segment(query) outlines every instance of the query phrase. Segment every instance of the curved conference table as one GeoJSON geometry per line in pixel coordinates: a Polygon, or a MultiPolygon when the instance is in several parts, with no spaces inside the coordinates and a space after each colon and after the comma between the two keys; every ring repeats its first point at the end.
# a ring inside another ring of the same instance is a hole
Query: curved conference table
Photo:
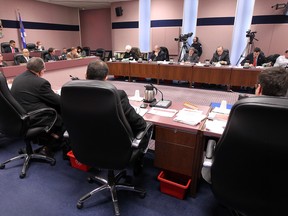
{"type": "MultiPolygon", "coordinates": [[[[190,64],[185,64],[173,63],[173,64],[154,62],[107,62],[109,69],[109,74],[111,75],[128,77],[130,82],[134,77],[141,78],[152,78],[157,80],[157,84],[159,84],[159,80],[179,80],[188,81],[191,87],[194,82],[203,83],[232,86],[237,86],[254,87],[257,80],[258,75],[262,69],[260,68],[253,68],[245,69],[241,67],[237,67],[223,66],[219,67],[211,66],[208,67],[204,66],[198,66],[190,64]]],[[[46,63],[46,72],[52,71],[61,73],[61,70],[83,66],[87,66],[90,61],[96,59],[95,55],[75,60],[68,60],[49,62],[46,63]]],[[[0,68],[0,72],[1,70],[7,78],[12,78],[26,70],[26,65],[9,66],[0,68]]]]}

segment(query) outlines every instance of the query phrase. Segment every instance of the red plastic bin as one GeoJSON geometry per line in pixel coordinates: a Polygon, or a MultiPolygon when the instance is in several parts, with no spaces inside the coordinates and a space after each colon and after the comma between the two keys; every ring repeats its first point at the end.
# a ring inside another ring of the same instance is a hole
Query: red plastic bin
{"type": "Polygon", "coordinates": [[[79,162],[75,157],[72,151],[69,151],[67,154],[67,156],[69,156],[72,167],[76,168],[77,169],[84,170],[82,171],[87,171],[91,168],[90,167],[86,165],[79,162]]]}
{"type": "Polygon", "coordinates": [[[180,199],[184,199],[186,192],[191,182],[191,179],[187,177],[175,177],[177,176],[163,171],[162,170],[158,176],[158,180],[160,181],[160,190],[161,192],[172,196],[180,199]]]}

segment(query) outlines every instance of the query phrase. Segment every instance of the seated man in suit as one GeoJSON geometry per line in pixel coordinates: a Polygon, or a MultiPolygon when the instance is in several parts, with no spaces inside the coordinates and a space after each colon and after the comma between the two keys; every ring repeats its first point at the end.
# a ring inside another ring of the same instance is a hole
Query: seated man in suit
{"type": "Polygon", "coordinates": [[[259,47],[255,47],[253,53],[249,53],[242,61],[241,63],[242,67],[245,63],[249,63],[250,68],[251,67],[262,66],[265,62],[266,64],[266,56],[265,58],[264,54],[259,47]]]}
{"type": "MultiPolygon", "coordinates": [[[[143,118],[143,117],[136,113],[135,109],[130,105],[128,97],[125,91],[123,90],[118,90],[118,92],[121,102],[123,110],[127,120],[130,125],[134,135],[135,136],[141,131],[143,131],[146,127],[146,122],[143,118]]],[[[107,78],[109,73],[109,69],[106,63],[101,60],[96,60],[91,62],[90,62],[87,68],[86,75],[86,79],[91,80],[101,80],[105,81],[107,78]]],[[[143,149],[143,151],[147,151],[147,146],[139,146],[139,148],[143,149]]]]}
{"type": "Polygon", "coordinates": [[[130,51],[132,50],[132,47],[130,45],[126,45],[125,48],[125,52],[123,57],[124,61],[125,59],[128,60],[126,59],[130,60],[134,60],[133,59],[137,60],[134,52],[130,51]]]}
{"type": "MultiPolygon", "coordinates": [[[[15,77],[12,84],[11,92],[15,99],[22,105],[24,109],[28,112],[43,108],[54,108],[58,112],[57,119],[54,125],[50,131],[48,135],[43,135],[42,139],[38,141],[44,146],[42,153],[51,156],[53,148],[59,148],[59,145],[62,144],[62,139],[65,129],[61,116],[60,101],[60,95],[56,94],[51,88],[51,84],[47,80],[41,77],[44,75],[45,68],[45,64],[42,58],[38,57],[32,57],[27,64],[27,70],[21,74],[15,77]]],[[[33,119],[38,126],[40,121],[45,125],[51,119],[40,117],[33,119]]],[[[30,123],[33,125],[33,122],[30,123]]]]}
{"type": "Polygon", "coordinates": [[[149,61],[164,61],[166,59],[166,55],[165,54],[160,48],[158,45],[155,45],[153,52],[150,57],[149,61]]]}
{"type": "Polygon", "coordinates": [[[14,40],[10,40],[9,42],[10,46],[6,47],[4,51],[6,53],[18,53],[19,51],[19,50],[16,46],[16,42],[14,40]]]}
{"type": "Polygon", "coordinates": [[[215,53],[213,55],[212,59],[210,61],[211,65],[213,63],[220,63],[222,65],[230,65],[230,61],[229,52],[225,50],[224,50],[223,46],[218,46],[215,53]]]}
{"type": "Polygon", "coordinates": [[[55,49],[53,48],[49,48],[48,50],[48,54],[45,55],[44,60],[45,62],[52,61],[58,61],[59,59],[59,57],[55,55],[55,49]]]}
{"type": "Polygon", "coordinates": [[[25,48],[24,50],[23,48],[22,55],[18,55],[16,54],[17,56],[16,57],[15,64],[17,65],[21,64],[25,64],[29,61],[30,57],[30,53],[28,49],[25,48]]]}
{"type": "Polygon", "coordinates": [[[199,61],[199,57],[197,53],[197,51],[194,47],[190,47],[188,53],[185,53],[184,56],[183,60],[184,62],[193,63],[197,63],[199,61]]]}

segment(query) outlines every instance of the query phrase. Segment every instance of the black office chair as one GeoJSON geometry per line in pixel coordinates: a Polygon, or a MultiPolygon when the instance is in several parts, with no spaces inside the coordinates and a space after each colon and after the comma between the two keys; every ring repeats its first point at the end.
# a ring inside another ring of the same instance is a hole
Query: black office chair
{"type": "Polygon", "coordinates": [[[217,200],[223,205],[228,208],[233,215],[243,215],[247,216],[264,215],[282,215],[286,212],[288,188],[286,179],[284,176],[287,169],[287,155],[288,151],[287,138],[288,106],[288,98],[281,98],[265,96],[244,98],[236,102],[232,108],[226,127],[218,143],[210,141],[206,151],[206,156],[204,159],[204,166],[208,167],[211,166],[211,184],[212,190],[217,200]]]}
{"type": "Polygon", "coordinates": [[[39,154],[35,153],[32,148],[32,141],[39,135],[44,133],[48,133],[50,129],[54,124],[57,118],[57,114],[55,110],[50,108],[45,108],[37,110],[27,113],[22,107],[14,98],[11,94],[9,89],[7,83],[5,76],[0,71],[0,130],[5,136],[13,138],[23,138],[26,145],[25,152],[5,161],[5,162],[0,163],[0,169],[4,169],[6,164],[15,160],[20,159],[24,159],[24,163],[19,177],[24,178],[29,165],[32,159],[38,159],[49,162],[51,165],[55,165],[56,162],[54,158],[49,157],[39,154]],[[52,119],[49,125],[30,126],[31,121],[35,116],[44,115],[45,113],[45,117],[52,119]]]}
{"type": "Polygon", "coordinates": [[[36,44],[34,43],[28,43],[27,42],[26,47],[29,51],[35,51],[36,49],[36,44]]]}
{"type": "Polygon", "coordinates": [[[104,61],[105,57],[105,49],[101,48],[97,48],[99,49],[96,49],[96,54],[95,55],[100,57],[100,59],[104,61]]]}
{"type": "Polygon", "coordinates": [[[6,48],[10,46],[10,43],[8,42],[2,42],[1,45],[1,52],[4,53],[5,53],[6,48]]]}
{"type": "Polygon", "coordinates": [[[45,62],[45,56],[49,53],[48,50],[43,50],[41,53],[41,57],[45,62]]]}
{"type": "Polygon", "coordinates": [[[22,57],[23,59],[23,54],[15,54],[14,57],[14,65],[20,65],[21,61],[22,57]]]}
{"type": "Polygon", "coordinates": [[[126,169],[130,163],[137,163],[143,156],[143,150],[136,147],[143,142],[149,142],[152,135],[153,127],[152,123],[147,123],[146,129],[135,138],[123,112],[120,99],[116,88],[110,82],[94,80],[74,80],[65,84],[61,90],[61,108],[63,115],[63,119],[70,137],[72,150],[77,160],[81,163],[103,170],[107,170],[107,180],[103,178],[95,176],[89,178],[89,181],[96,181],[104,185],[93,190],[82,197],[77,204],[77,208],[82,208],[85,201],[93,195],[100,191],[106,189],[110,190],[114,206],[115,214],[120,215],[117,196],[117,189],[133,191],[139,193],[142,198],[147,193],[142,189],[129,184],[119,183],[120,179],[126,176],[126,169]],[[121,170],[116,176],[115,174],[116,170],[121,170]]]}
{"type": "Polygon", "coordinates": [[[160,51],[161,49],[165,54],[165,60],[168,61],[170,60],[168,48],[167,50],[167,47],[160,47],[160,51]]]}
{"type": "Polygon", "coordinates": [[[91,47],[83,47],[82,49],[85,51],[86,55],[86,56],[90,56],[91,55],[90,48],[91,47]]]}

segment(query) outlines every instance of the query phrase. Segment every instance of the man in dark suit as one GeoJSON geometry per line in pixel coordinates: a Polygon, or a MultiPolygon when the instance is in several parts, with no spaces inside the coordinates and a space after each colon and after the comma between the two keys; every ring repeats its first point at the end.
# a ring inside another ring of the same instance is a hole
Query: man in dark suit
{"type": "Polygon", "coordinates": [[[150,57],[150,61],[162,61],[166,60],[166,54],[161,49],[158,45],[155,45],[154,50],[150,57]]]}
{"type": "Polygon", "coordinates": [[[10,40],[9,42],[10,46],[6,47],[4,51],[6,53],[16,53],[20,51],[18,50],[20,49],[16,48],[16,42],[14,40],[10,40]]]}
{"type": "Polygon", "coordinates": [[[19,54],[16,54],[15,59],[15,63],[16,65],[23,64],[27,63],[29,61],[30,57],[30,53],[28,49],[23,49],[22,54],[23,55],[19,54]]]}
{"type": "Polygon", "coordinates": [[[44,60],[45,62],[52,61],[58,61],[59,59],[59,57],[55,55],[55,49],[53,48],[49,48],[48,50],[48,54],[45,55],[44,60]]]}
{"type": "MultiPolygon", "coordinates": [[[[121,100],[121,104],[126,118],[130,125],[134,135],[135,136],[141,131],[143,131],[146,127],[146,122],[143,118],[143,117],[136,113],[135,109],[130,105],[128,97],[125,91],[123,90],[118,90],[118,94],[119,94],[121,100]]],[[[86,73],[86,79],[91,80],[101,80],[105,81],[107,78],[109,71],[109,69],[106,63],[100,60],[96,60],[89,63],[86,73]]],[[[142,148],[146,150],[147,146],[142,146],[138,148],[142,148]]]]}
{"type": "MultiPolygon", "coordinates": [[[[52,145],[59,145],[64,134],[65,130],[60,113],[60,96],[54,92],[51,88],[51,84],[46,80],[42,77],[44,73],[45,69],[45,64],[42,58],[37,57],[33,57],[28,61],[27,66],[27,70],[21,74],[15,77],[12,85],[11,92],[17,101],[22,105],[24,109],[28,112],[43,108],[54,108],[58,113],[57,120],[50,132],[48,136],[44,136],[42,141],[46,143],[39,143],[45,145],[46,145],[42,153],[51,155],[52,145]]],[[[47,125],[46,121],[50,122],[51,120],[47,118],[43,118],[42,116],[38,116],[38,118],[31,119],[31,124],[41,122],[45,125],[47,125]]]]}
{"type": "Polygon", "coordinates": [[[265,62],[266,64],[266,58],[264,54],[259,47],[255,47],[254,51],[252,52],[254,53],[249,53],[242,61],[241,63],[242,67],[245,63],[249,63],[249,66],[253,67],[254,65],[254,67],[258,66],[262,66],[265,62]]]}
{"type": "Polygon", "coordinates": [[[215,53],[214,53],[212,58],[210,62],[211,64],[214,63],[220,63],[222,65],[230,65],[230,59],[228,50],[223,50],[225,49],[221,46],[218,46],[215,53]]]}

